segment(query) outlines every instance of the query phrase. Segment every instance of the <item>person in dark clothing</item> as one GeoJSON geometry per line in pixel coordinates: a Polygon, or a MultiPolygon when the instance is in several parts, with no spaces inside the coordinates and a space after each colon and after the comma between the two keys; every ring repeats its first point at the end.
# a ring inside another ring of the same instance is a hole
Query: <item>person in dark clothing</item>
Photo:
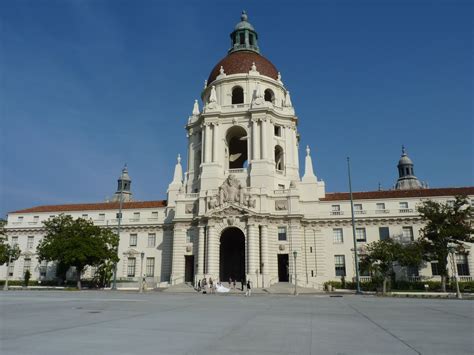
{"type": "Polygon", "coordinates": [[[249,279],[247,282],[247,290],[245,296],[249,296],[250,298],[251,294],[251,283],[249,279]]]}
{"type": "Polygon", "coordinates": [[[241,279],[241,290],[243,293],[244,289],[244,279],[241,279]]]}

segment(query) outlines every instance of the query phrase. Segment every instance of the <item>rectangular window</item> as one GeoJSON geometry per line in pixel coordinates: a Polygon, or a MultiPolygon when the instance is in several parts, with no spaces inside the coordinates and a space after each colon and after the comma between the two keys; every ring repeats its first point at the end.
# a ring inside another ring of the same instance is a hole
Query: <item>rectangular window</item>
{"type": "Polygon", "coordinates": [[[386,240],[390,238],[389,231],[389,227],[379,227],[379,239],[382,240],[386,240]]]}
{"type": "Polygon", "coordinates": [[[275,125],[274,128],[274,135],[280,137],[281,137],[281,126],[279,126],[275,125]]]}
{"type": "Polygon", "coordinates": [[[186,233],[186,243],[191,243],[192,241],[192,235],[191,230],[187,230],[186,233]]]}
{"type": "Polygon", "coordinates": [[[313,251],[313,248],[311,246],[310,248],[310,253],[314,252],[313,251]]]}
{"type": "Polygon", "coordinates": [[[336,276],[346,276],[345,260],[345,256],[343,255],[336,255],[334,256],[335,260],[335,272],[336,276]]]}
{"type": "Polygon", "coordinates": [[[356,238],[357,242],[366,242],[366,229],[364,228],[356,228],[356,238]]]}
{"type": "Polygon", "coordinates": [[[332,205],[331,208],[331,215],[342,215],[342,214],[341,210],[340,205],[332,205]]]}
{"type": "Polygon", "coordinates": [[[376,212],[379,213],[384,213],[386,211],[385,207],[385,203],[376,203],[376,212]]]}
{"type": "Polygon", "coordinates": [[[407,274],[410,278],[411,277],[419,276],[419,270],[417,266],[408,266],[407,269],[407,274]]]}
{"type": "Polygon", "coordinates": [[[283,184],[278,184],[278,189],[283,190],[285,189],[285,185],[283,184]]]}
{"type": "Polygon", "coordinates": [[[311,270],[311,277],[314,277],[314,270],[311,270]]]}
{"type": "Polygon", "coordinates": [[[408,209],[408,202],[399,202],[399,208],[402,209],[408,209]]]}
{"type": "Polygon", "coordinates": [[[408,241],[412,241],[414,240],[413,229],[412,227],[403,227],[402,230],[403,240],[405,241],[410,240],[408,241]]]}
{"type": "Polygon", "coordinates": [[[18,245],[18,238],[17,236],[13,236],[12,239],[12,246],[18,245]]]}
{"type": "Polygon", "coordinates": [[[134,212],[133,214],[133,218],[135,221],[139,221],[140,219],[140,212],[134,212]]]}
{"type": "Polygon", "coordinates": [[[32,249],[34,245],[34,236],[28,236],[27,243],[27,249],[32,249]]]}
{"type": "Polygon", "coordinates": [[[33,222],[36,223],[38,223],[39,219],[39,216],[34,216],[33,218],[33,222]]]}
{"type": "Polygon", "coordinates": [[[105,215],[104,213],[100,213],[98,216],[98,220],[101,221],[105,221],[105,215]]]}
{"type": "Polygon", "coordinates": [[[362,211],[363,207],[362,204],[354,204],[354,211],[362,211]]]}
{"type": "Polygon", "coordinates": [[[287,232],[286,227],[278,227],[278,240],[281,241],[286,241],[287,239],[287,232]]]}
{"type": "Polygon", "coordinates": [[[439,276],[440,274],[438,266],[438,262],[431,262],[431,266],[432,276],[439,276]]]}
{"type": "Polygon", "coordinates": [[[146,262],[146,277],[154,277],[155,263],[155,258],[153,257],[147,257],[146,262]]]}
{"type": "Polygon", "coordinates": [[[467,255],[465,254],[456,254],[456,258],[457,270],[459,276],[468,276],[470,275],[468,262],[467,255]]]}
{"type": "Polygon", "coordinates": [[[24,263],[23,274],[27,273],[26,272],[26,271],[30,271],[31,272],[30,268],[31,266],[31,260],[30,258],[26,258],[24,259],[24,263]]]}
{"type": "Polygon", "coordinates": [[[130,246],[137,246],[137,234],[130,234],[129,245],[130,246]]]}
{"type": "Polygon", "coordinates": [[[135,277],[136,262],[136,258],[132,257],[130,257],[128,258],[127,271],[127,276],[130,277],[135,277]]]}
{"type": "Polygon", "coordinates": [[[149,233],[148,236],[148,247],[155,247],[156,243],[156,234],[154,233],[149,233]]]}
{"type": "Polygon", "coordinates": [[[341,228],[337,228],[333,229],[333,243],[338,244],[342,244],[343,242],[343,229],[341,228]]]}
{"type": "Polygon", "coordinates": [[[158,219],[158,213],[157,211],[153,211],[152,213],[151,211],[151,218],[154,219],[158,219]]]}
{"type": "Polygon", "coordinates": [[[84,219],[88,219],[88,214],[82,214],[82,218],[84,219]]]}
{"type": "Polygon", "coordinates": [[[23,216],[18,216],[18,222],[23,222],[24,218],[23,216]]]}
{"type": "Polygon", "coordinates": [[[47,261],[43,260],[40,265],[39,269],[40,273],[40,277],[46,277],[47,269],[47,261]]]}

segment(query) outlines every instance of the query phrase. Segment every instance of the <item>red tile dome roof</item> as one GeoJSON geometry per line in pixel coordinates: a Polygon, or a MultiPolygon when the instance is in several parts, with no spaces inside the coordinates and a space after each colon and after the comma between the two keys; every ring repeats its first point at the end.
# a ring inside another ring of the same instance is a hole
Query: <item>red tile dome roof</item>
{"type": "Polygon", "coordinates": [[[267,59],[258,53],[251,51],[237,51],[229,54],[216,64],[209,76],[207,83],[210,84],[214,81],[219,74],[220,67],[223,66],[225,74],[230,75],[230,74],[247,73],[249,72],[253,63],[255,63],[257,70],[260,74],[276,80],[278,76],[278,71],[274,65],[267,59]]]}

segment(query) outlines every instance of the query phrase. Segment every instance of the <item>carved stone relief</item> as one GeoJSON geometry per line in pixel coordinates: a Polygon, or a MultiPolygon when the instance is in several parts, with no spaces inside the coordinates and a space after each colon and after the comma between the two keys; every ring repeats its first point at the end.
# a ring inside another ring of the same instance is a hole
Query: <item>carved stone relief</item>
{"type": "Polygon", "coordinates": [[[287,200],[276,200],[275,203],[275,210],[278,211],[284,211],[288,209],[287,202],[287,200]]]}

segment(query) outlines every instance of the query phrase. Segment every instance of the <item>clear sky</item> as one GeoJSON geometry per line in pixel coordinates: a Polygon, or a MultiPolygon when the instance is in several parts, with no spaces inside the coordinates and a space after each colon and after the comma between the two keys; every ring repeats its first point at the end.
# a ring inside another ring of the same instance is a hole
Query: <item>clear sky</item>
{"type": "Polygon", "coordinates": [[[414,162],[416,175],[432,187],[465,186],[473,184],[473,22],[474,6],[472,1],[287,1],[163,1],[77,0],[73,1],[20,0],[0,2],[0,52],[1,174],[0,217],[9,211],[38,205],[103,201],[115,191],[117,178],[124,163],[128,163],[134,197],[139,200],[164,199],[178,153],[187,154],[184,125],[211,69],[225,55],[230,43],[229,35],[244,8],[259,34],[261,52],[277,66],[288,89],[299,118],[300,162],[304,161],[304,146],[311,145],[316,175],[325,181],[328,192],[347,191],[346,155],[351,155],[354,190],[376,190],[379,182],[385,190],[391,188],[397,179],[397,165],[403,143],[414,162]]]}

